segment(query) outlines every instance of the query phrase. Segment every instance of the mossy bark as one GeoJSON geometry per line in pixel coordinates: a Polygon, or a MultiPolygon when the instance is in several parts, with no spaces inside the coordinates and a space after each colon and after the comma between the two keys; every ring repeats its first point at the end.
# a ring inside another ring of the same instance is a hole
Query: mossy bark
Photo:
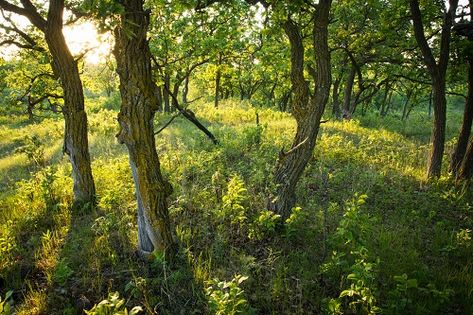
{"type": "Polygon", "coordinates": [[[151,62],[151,57],[146,36],[149,23],[149,13],[143,9],[143,0],[127,0],[123,3],[124,11],[121,17],[121,25],[115,29],[115,47],[114,52],[117,62],[117,70],[120,80],[120,90],[122,101],[118,119],[120,126],[120,130],[117,136],[119,142],[125,144],[129,153],[130,164],[135,184],[138,212],[138,238],[139,248],[142,253],[149,253],[156,250],[163,251],[173,256],[177,248],[168,212],[167,199],[172,192],[172,186],[161,176],[160,163],[155,144],[153,120],[155,113],[158,109],[158,98],[156,94],[157,89],[152,77],[151,62]]]}
{"type": "Polygon", "coordinates": [[[317,68],[313,71],[315,84],[315,95],[311,98],[309,94],[309,85],[304,76],[304,47],[299,28],[292,20],[287,20],[283,26],[291,46],[291,79],[293,91],[292,113],[297,123],[297,128],[291,149],[287,152],[281,151],[276,170],[274,180],[277,188],[274,197],[269,204],[269,208],[279,214],[285,219],[290,216],[291,210],[294,206],[296,201],[295,191],[297,183],[312,155],[320,125],[320,121],[330,95],[331,76],[330,53],[328,47],[328,35],[329,13],[331,5],[331,0],[321,0],[314,15],[313,40],[316,64],[317,68]]]}
{"type": "Polygon", "coordinates": [[[45,38],[53,60],[53,69],[60,79],[64,95],[64,100],[63,113],[65,122],[64,141],[63,151],[67,154],[72,165],[73,179],[73,188],[75,205],[80,206],[86,203],[95,204],[95,186],[91,168],[91,164],[88,143],[88,127],[87,116],[84,109],[84,99],[83,88],[77,64],[68,48],[62,31],[63,21],[64,1],[56,0],[50,1],[47,19],[47,25],[44,29],[45,38]]]}

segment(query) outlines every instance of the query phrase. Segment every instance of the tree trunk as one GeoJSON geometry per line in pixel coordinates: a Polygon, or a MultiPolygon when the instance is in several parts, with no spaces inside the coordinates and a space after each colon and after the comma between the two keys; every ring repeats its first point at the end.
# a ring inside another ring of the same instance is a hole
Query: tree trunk
{"type": "Polygon", "coordinates": [[[84,100],[83,89],[78,70],[77,64],[67,46],[62,32],[63,28],[63,22],[64,0],[50,0],[46,19],[43,17],[33,3],[29,1],[21,1],[24,7],[19,7],[6,1],[1,1],[0,6],[3,10],[10,11],[28,18],[30,22],[44,34],[48,48],[53,60],[52,68],[55,74],[60,78],[63,91],[64,102],[63,113],[65,121],[64,142],[64,151],[68,156],[72,165],[74,206],[80,206],[95,203],[95,187],[91,169],[90,158],[88,147],[87,118],[84,108],[84,100]]]}
{"type": "Polygon", "coordinates": [[[171,112],[170,99],[169,90],[170,92],[170,75],[166,70],[164,77],[164,83],[163,92],[162,97],[163,95],[164,108],[164,112],[168,113],[171,112]]]}
{"type": "Polygon", "coordinates": [[[291,97],[292,92],[291,90],[286,92],[285,92],[280,99],[278,103],[279,110],[284,112],[286,111],[288,106],[287,106],[291,97]]]}
{"type": "Polygon", "coordinates": [[[427,174],[429,178],[434,177],[439,177],[441,173],[442,160],[443,156],[445,139],[446,121],[446,108],[445,85],[445,78],[434,78],[433,81],[432,88],[434,115],[434,119],[431,140],[432,146],[429,158],[427,174]]]}
{"type": "Polygon", "coordinates": [[[172,187],[163,177],[160,170],[160,164],[155,145],[153,122],[154,114],[158,107],[156,94],[156,87],[152,77],[150,57],[151,57],[146,36],[149,22],[149,12],[143,10],[143,0],[125,0],[123,4],[124,10],[121,17],[121,25],[115,29],[115,47],[114,52],[117,62],[117,70],[120,80],[120,90],[122,102],[118,119],[120,126],[120,130],[117,136],[119,142],[125,144],[128,150],[131,170],[134,178],[138,210],[138,242],[140,251],[146,254],[156,250],[163,251],[172,256],[178,248],[174,239],[168,212],[167,198],[172,192],[172,187]]]}
{"type": "Polygon", "coordinates": [[[438,63],[436,60],[425,36],[421,13],[418,0],[410,0],[410,8],[413,24],[415,37],[423,58],[432,80],[432,103],[434,114],[434,122],[431,139],[432,147],[428,163],[427,174],[427,178],[439,177],[441,173],[442,160],[444,149],[446,122],[446,73],[449,57],[450,50],[451,28],[458,3],[458,0],[449,0],[449,8],[444,16],[440,41],[440,49],[438,63]]]}
{"type": "Polygon", "coordinates": [[[332,116],[337,119],[341,118],[340,97],[340,84],[343,76],[341,74],[334,82],[332,92],[332,116]]]}
{"type": "Polygon", "coordinates": [[[473,118],[473,58],[469,58],[468,63],[469,67],[468,74],[468,93],[464,108],[463,121],[461,129],[455,149],[451,159],[450,168],[450,173],[451,171],[456,178],[457,173],[459,169],[466,151],[468,145],[468,141],[470,137],[471,130],[473,118]]]}
{"type": "Polygon", "coordinates": [[[72,165],[74,202],[77,207],[86,203],[95,204],[95,186],[92,174],[88,144],[87,117],[84,108],[84,100],[83,87],[80,78],[77,64],[67,46],[62,32],[64,1],[58,0],[53,0],[49,2],[48,21],[48,26],[45,30],[45,38],[53,60],[53,70],[60,78],[64,96],[64,100],[63,113],[65,121],[64,144],[63,150],[67,154],[72,165]]]}
{"type": "Polygon", "coordinates": [[[220,97],[220,89],[221,75],[221,71],[220,66],[222,61],[222,57],[221,54],[219,54],[217,66],[215,81],[215,87],[214,106],[216,108],[218,108],[220,97]]]}
{"type": "Polygon", "coordinates": [[[180,87],[180,83],[181,82],[177,81],[173,88],[172,95],[173,93],[172,102],[172,106],[171,111],[173,111],[177,110],[178,105],[177,102],[178,102],[178,96],[180,87]],[[176,107],[176,103],[177,105],[176,107]]]}
{"type": "Polygon", "coordinates": [[[350,118],[351,116],[351,100],[354,82],[355,77],[356,73],[356,69],[353,65],[350,70],[350,72],[347,79],[344,91],[343,117],[350,118]]]}
{"type": "Polygon", "coordinates": [[[182,93],[182,104],[186,105],[188,101],[187,96],[188,98],[189,86],[189,75],[185,76],[184,85],[182,93]]]}
{"type": "Polygon", "coordinates": [[[465,154],[462,162],[459,168],[457,178],[456,176],[457,181],[466,180],[468,180],[472,178],[473,174],[473,139],[471,139],[465,154]]]}
{"type": "Polygon", "coordinates": [[[407,91],[406,100],[403,107],[403,111],[401,120],[406,120],[409,112],[409,104],[410,100],[413,90],[411,89],[407,91]]]}
{"type": "Polygon", "coordinates": [[[158,112],[162,112],[164,110],[163,105],[163,88],[161,87],[156,87],[156,91],[158,106],[158,112]]]}
{"type": "Polygon", "coordinates": [[[320,120],[329,97],[331,81],[330,56],[328,45],[328,28],[331,0],[321,0],[314,16],[313,39],[316,63],[315,96],[309,100],[309,86],[304,77],[304,50],[302,38],[298,26],[291,20],[287,20],[284,24],[284,29],[289,39],[291,47],[291,79],[294,95],[292,113],[297,123],[297,131],[291,149],[287,152],[281,151],[277,165],[274,180],[277,187],[275,197],[269,204],[269,209],[281,215],[284,220],[289,217],[296,201],[295,191],[297,183],[313,153],[320,124],[320,120]]]}

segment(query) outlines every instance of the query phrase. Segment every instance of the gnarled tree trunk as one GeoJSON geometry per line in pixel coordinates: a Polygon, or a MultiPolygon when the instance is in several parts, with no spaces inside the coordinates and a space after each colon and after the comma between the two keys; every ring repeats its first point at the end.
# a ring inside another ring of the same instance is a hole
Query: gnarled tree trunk
{"type": "Polygon", "coordinates": [[[458,0],[449,0],[449,8],[444,17],[440,42],[440,50],[438,63],[436,60],[425,36],[423,22],[418,0],[410,0],[410,8],[413,24],[415,37],[432,80],[432,103],[434,111],[434,121],[431,140],[432,145],[428,165],[427,176],[430,178],[435,177],[439,177],[441,173],[442,160],[444,149],[446,122],[446,97],[445,93],[446,77],[446,72],[448,63],[450,47],[451,29],[453,22],[453,18],[458,4],[458,0]]]}
{"type": "Polygon", "coordinates": [[[165,251],[169,255],[173,255],[177,248],[168,212],[167,198],[172,192],[172,187],[163,177],[160,170],[160,164],[155,145],[153,122],[155,112],[158,108],[155,83],[152,78],[151,65],[151,57],[146,36],[149,23],[149,12],[143,10],[143,0],[123,0],[124,11],[121,17],[121,25],[115,29],[115,47],[114,52],[117,62],[117,70],[120,80],[120,90],[122,102],[118,119],[120,126],[120,131],[117,137],[120,143],[126,144],[129,154],[130,166],[132,171],[135,184],[138,212],[138,238],[139,248],[142,253],[149,253],[155,250],[165,251]]]}
{"type": "Polygon", "coordinates": [[[468,75],[468,93],[465,105],[463,117],[463,121],[458,140],[453,154],[452,155],[450,166],[450,171],[456,176],[461,165],[467,149],[468,141],[470,137],[473,118],[473,58],[469,58],[468,62],[469,66],[468,75]]]}
{"type": "Polygon", "coordinates": [[[53,66],[55,71],[60,78],[64,94],[64,101],[63,112],[65,120],[64,145],[63,149],[68,156],[72,165],[74,184],[73,189],[76,203],[93,202],[95,197],[95,187],[91,169],[90,158],[88,148],[87,117],[84,108],[84,100],[83,89],[78,70],[77,64],[67,47],[62,31],[63,1],[50,1],[50,6],[56,6],[61,7],[56,10],[49,10],[48,19],[49,26],[46,30],[45,37],[54,62],[53,66]]]}
{"type": "Polygon", "coordinates": [[[291,210],[294,206],[296,201],[295,191],[297,183],[313,153],[320,124],[320,120],[329,97],[331,81],[330,55],[328,47],[328,33],[329,13],[331,5],[331,0],[321,0],[314,15],[313,39],[317,69],[315,71],[315,96],[311,99],[309,93],[309,87],[304,75],[304,49],[301,35],[298,26],[290,19],[284,23],[284,29],[289,39],[291,47],[291,79],[294,95],[292,107],[292,112],[297,124],[296,134],[291,149],[287,152],[281,151],[276,170],[274,180],[277,187],[275,198],[270,201],[269,208],[279,214],[285,219],[290,216],[291,210]]]}
{"type": "Polygon", "coordinates": [[[68,155],[72,165],[74,201],[76,207],[88,203],[92,205],[95,201],[95,187],[91,169],[88,147],[87,118],[84,108],[84,102],[83,89],[78,70],[77,64],[67,46],[62,32],[63,22],[64,0],[53,0],[49,1],[47,20],[40,14],[35,4],[27,0],[21,1],[22,7],[7,1],[1,0],[0,7],[4,10],[26,17],[38,29],[44,34],[49,50],[53,59],[53,70],[60,79],[64,95],[63,113],[65,121],[64,144],[64,152],[68,155]]]}

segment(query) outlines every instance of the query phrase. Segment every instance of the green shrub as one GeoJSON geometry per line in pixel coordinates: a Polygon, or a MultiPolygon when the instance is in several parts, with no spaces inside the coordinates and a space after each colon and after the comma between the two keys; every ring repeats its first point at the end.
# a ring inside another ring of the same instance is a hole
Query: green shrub
{"type": "Polygon", "coordinates": [[[241,283],[248,279],[248,277],[239,275],[235,275],[231,281],[221,281],[215,278],[207,282],[208,286],[206,290],[206,293],[209,300],[209,307],[212,314],[219,315],[232,315],[241,313],[246,314],[250,311],[246,300],[244,296],[244,291],[239,287],[241,283]]]}
{"type": "Polygon", "coordinates": [[[4,298],[2,299],[1,295],[0,298],[0,314],[4,315],[8,315],[12,314],[13,298],[12,300],[13,291],[7,291],[4,298]]]}
{"type": "Polygon", "coordinates": [[[138,314],[143,311],[141,307],[137,306],[133,307],[129,312],[125,305],[125,299],[120,299],[118,291],[113,293],[109,293],[108,298],[104,300],[93,306],[94,307],[90,310],[84,312],[88,315],[133,315],[138,314]]]}
{"type": "Polygon", "coordinates": [[[268,210],[264,210],[256,217],[250,225],[248,237],[251,239],[262,240],[262,239],[271,235],[275,232],[277,226],[280,221],[281,216],[273,212],[268,210]]]}

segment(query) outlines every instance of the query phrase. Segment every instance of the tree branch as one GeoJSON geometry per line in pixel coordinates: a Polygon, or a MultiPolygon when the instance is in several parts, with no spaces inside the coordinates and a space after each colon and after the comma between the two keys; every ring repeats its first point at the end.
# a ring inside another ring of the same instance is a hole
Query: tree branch
{"type": "Polygon", "coordinates": [[[177,112],[179,113],[174,114],[169,121],[165,124],[160,129],[153,134],[156,135],[160,133],[162,131],[173,122],[174,119],[178,117],[181,113],[182,112],[177,112]]]}
{"type": "Polygon", "coordinates": [[[32,24],[41,30],[45,32],[47,22],[38,12],[35,6],[28,0],[21,0],[23,7],[20,7],[9,2],[8,1],[0,0],[0,8],[13,13],[24,16],[29,19],[32,24]]]}

